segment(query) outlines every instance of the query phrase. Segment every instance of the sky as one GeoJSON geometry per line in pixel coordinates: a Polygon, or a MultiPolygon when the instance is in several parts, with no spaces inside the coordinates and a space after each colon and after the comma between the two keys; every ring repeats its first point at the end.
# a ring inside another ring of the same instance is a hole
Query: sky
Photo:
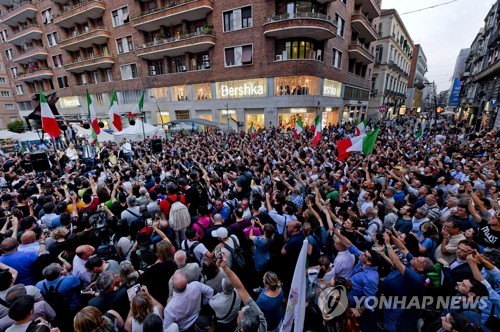
{"type": "Polygon", "coordinates": [[[427,79],[436,83],[438,92],[450,88],[456,59],[461,49],[470,47],[480,28],[484,26],[484,19],[496,0],[460,0],[434,8],[408,14],[400,15],[404,13],[451,1],[453,0],[382,0],[382,9],[388,9],[393,8],[397,10],[414,44],[420,44],[426,56],[428,65],[427,79]]]}

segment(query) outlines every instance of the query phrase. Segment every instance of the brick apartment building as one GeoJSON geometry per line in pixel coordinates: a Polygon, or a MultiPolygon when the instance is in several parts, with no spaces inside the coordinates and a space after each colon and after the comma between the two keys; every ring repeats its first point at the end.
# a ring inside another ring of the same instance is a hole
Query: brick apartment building
{"type": "Polygon", "coordinates": [[[15,99],[22,115],[26,116],[32,109],[32,97],[41,90],[48,94],[56,91],[60,98],[57,105],[59,112],[68,118],[87,117],[86,88],[91,94],[99,116],[106,118],[112,90],[116,91],[121,109],[125,114],[137,104],[142,91],[146,91],[144,110],[147,122],[157,124],[177,119],[200,118],[228,124],[234,128],[246,129],[253,124],[255,128],[272,125],[293,126],[298,116],[308,125],[317,114],[323,114],[323,122],[327,124],[349,119],[364,117],[368,106],[371,73],[374,60],[372,43],[377,40],[376,21],[380,14],[380,0],[259,1],[163,0],[150,1],[128,0],[43,0],[37,1],[1,0],[0,31],[2,55],[11,79],[15,99]]]}
{"type": "Polygon", "coordinates": [[[5,129],[7,124],[18,119],[19,115],[17,108],[9,82],[9,78],[4,63],[0,57],[0,130],[5,129]]]}

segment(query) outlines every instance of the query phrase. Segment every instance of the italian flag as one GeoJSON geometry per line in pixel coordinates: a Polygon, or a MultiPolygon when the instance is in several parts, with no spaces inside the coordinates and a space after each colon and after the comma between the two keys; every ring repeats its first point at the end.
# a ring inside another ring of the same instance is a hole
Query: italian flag
{"type": "Polygon", "coordinates": [[[113,91],[110,105],[109,110],[109,119],[110,123],[114,126],[117,131],[122,131],[123,128],[120,113],[117,102],[116,93],[117,92],[113,91]]]}
{"type": "Polygon", "coordinates": [[[144,90],[141,95],[140,99],[138,103],[131,112],[129,112],[127,116],[132,117],[136,116],[141,113],[143,109],[144,99],[144,92],[145,94],[144,90]]]}
{"type": "Polygon", "coordinates": [[[252,122],[250,127],[248,131],[249,136],[250,134],[251,139],[254,139],[255,137],[255,131],[254,127],[253,122],[252,122]]]}
{"type": "Polygon", "coordinates": [[[304,129],[303,123],[302,122],[302,118],[301,120],[300,116],[296,122],[295,127],[293,132],[294,138],[296,138],[297,139],[304,129]]]}
{"type": "Polygon", "coordinates": [[[94,132],[98,135],[100,134],[100,129],[98,121],[96,114],[89,91],[87,89],[87,100],[89,116],[90,116],[91,126],[94,132]]]}
{"type": "Polygon", "coordinates": [[[363,122],[360,123],[359,124],[357,119],[356,121],[355,136],[359,136],[366,133],[366,129],[368,122],[368,121],[366,118],[363,122]]]}
{"type": "Polygon", "coordinates": [[[314,120],[313,124],[311,126],[312,130],[314,133],[313,141],[312,141],[311,145],[314,147],[318,144],[321,138],[321,130],[322,132],[321,125],[321,115],[318,115],[314,120]]]}
{"type": "Polygon", "coordinates": [[[417,132],[415,136],[415,140],[416,140],[420,139],[423,133],[423,128],[421,127],[418,132],[417,132]]]}
{"type": "Polygon", "coordinates": [[[41,91],[40,94],[40,101],[41,115],[42,127],[43,131],[49,135],[53,139],[61,135],[61,131],[56,120],[52,111],[45,97],[41,91]]]}
{"type": "Polygon", "coordinates": [[[337,147],[339,154],[337,159],[342,161],[352,152],[362,152],[367,155],[372,153],[380,131],[380,128],[377,129],[361,135],[350,138],[345,139],[337,142],[337,147]]]}

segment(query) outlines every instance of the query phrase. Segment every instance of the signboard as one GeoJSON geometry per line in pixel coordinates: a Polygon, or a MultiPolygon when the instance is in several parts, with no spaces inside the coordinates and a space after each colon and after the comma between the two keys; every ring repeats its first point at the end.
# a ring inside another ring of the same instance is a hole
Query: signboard
{"type": "Polygon", "coordinates": [[[70,96],[68,97],[60,97],[59,100],[58,99],[61,108],[70,108],[77,107],[81,106],[78,96],[70,96]]]}
{"type": "Polygon", "coordinates": [[[220,82],[216,82],[216,95],[217,99],[236,98],[264,97],[267,95],[267,86],[265,77],[260,79],[255,79],[243,80],[220,82]]]}
{"type": "Polygon", "coordinates": [[[453,86],[451,91],[448,106],[453,106],[455,107],[459,105],[460,101],[460,92],[462,83],[461,82],[459,77],[456,77],[454,80],[453,86]]]}
{"type": "Polygon", "coordinates": [[[379,108],[379,112],[382,113],[388,112],[387,111],[387,106],[385,105],[381,105],[379,108]]]}
{"type": "Polygon", "coordinates": [[[332,97],[336,97],[340,98],[341,92],[341,83],[333,80],[325,79],[324,78],[323,95],[326,96],[332,97]]]}

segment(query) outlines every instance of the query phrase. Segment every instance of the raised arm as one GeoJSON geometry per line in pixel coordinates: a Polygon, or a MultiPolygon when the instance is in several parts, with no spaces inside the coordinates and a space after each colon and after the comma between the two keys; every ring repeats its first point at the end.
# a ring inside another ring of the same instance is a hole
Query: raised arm
{"type": "Polygon", "coordinates": [[[218,260],[217,262],[221,268],[223,268],[224,271],[231,282],[231,283],[238,293],[242,301],[242,303],[246,304],[249,299],[251,299],[251,297],[247,291],[239,278],[227,265],[227,261],[225,253],[222,253],[222,260],[218,260]]]}

